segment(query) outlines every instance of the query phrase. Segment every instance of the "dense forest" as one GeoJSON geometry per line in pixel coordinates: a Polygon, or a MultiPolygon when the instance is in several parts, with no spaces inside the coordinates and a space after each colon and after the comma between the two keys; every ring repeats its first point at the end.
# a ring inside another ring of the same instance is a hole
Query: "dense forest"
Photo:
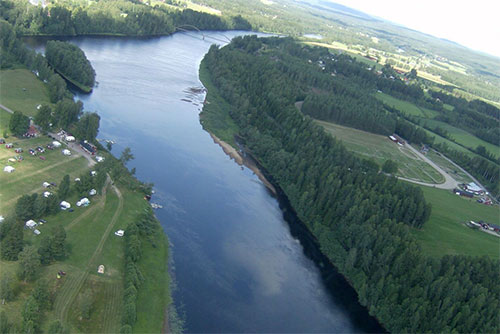
{"type": "Polygon", "coordinates": [[[95,84],[95,72],[82,50],[77,46],[67,42],[59,41],[48,41],[46,45],[45,56],[50,65],[56,70],[70,80],[80,86],[84,86],[86,91],[90,91],[95,84]]]}
{"type": "Polygon", "coordinates": [[[251,25],[240,16],[230,17],[221,17],[187,9],[182,10],[164,5],[149,6],[140,2],[124,0],[98,1],[90,3],[83,1],[59,1],[52,5],[45,7],[31,5],[28,0],[18,1],[7,0],[0,2],[0,17],[6,20],[13,25],[17,33],[21,35],[56,35],[60,36],[89,35],[121,35],[138,36],[169,35],[176,31],[176,27],[181,26],[185,29],[193,29],[192,25],[201,30],[221,30],[236,29],[247,30],[251,29],[251,25]]]}
{"type": "MultiPolygon", "coordinates": [[[[230,115],[239,128],[239,133],[248,148],[259,160],[286,194],[299,217],[317,238],[322,250],[347,278],[358,293],[360,302],[391,332],[498,332],[499,287],[494,281],[499,269],[499,263],[489,258],[475,258],[460,256],[446,256],[440,259],[426,257],[409,231],[410,228],[421,228],[430,215],[430,204],[426,204],[420,189],[401,182],[378,171],[378,167],[349,153],[342,144],[328,135],[308,117],[304,116],[294,105],[312,91],[327,90],[326,86],[318,86],[317,73],[322,71],[312,56],[315,50],[300,45],[288,38],[259,39],[255,37],[237,38],[222,50],[213,45],[201,64],[209,71],[211,83],[231,106],[230,115]],[[298,77],[290,79],[290,72],[298,77]]],[[[334,87],[335,77],[328,75],[334,87]]]]}

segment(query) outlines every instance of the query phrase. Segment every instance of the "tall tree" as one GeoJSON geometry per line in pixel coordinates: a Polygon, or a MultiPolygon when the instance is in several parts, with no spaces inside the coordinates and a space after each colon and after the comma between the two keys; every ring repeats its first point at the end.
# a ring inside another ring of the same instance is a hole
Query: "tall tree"
{"type": "Polygon", "coordinates": [[[22,135],[27,132],[30,123],[29,118],[22,113],[18,111],[15,111],[12,115],[9,122],[9,129],[14,135],[18,136],[22,135]]]}
{"type": "Polygon", "coordinates": [[[40,255],[39,255],[35,246],[26,246],[23,251],[19,253],[19,263],[18,276],[25,281],[31,281],[35,279],[41,264],[40,259],[40,255]]]}

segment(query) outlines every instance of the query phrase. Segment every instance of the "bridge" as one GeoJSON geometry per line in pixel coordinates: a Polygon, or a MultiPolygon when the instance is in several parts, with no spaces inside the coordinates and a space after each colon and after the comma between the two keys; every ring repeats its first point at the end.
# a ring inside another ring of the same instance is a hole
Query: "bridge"
{"type": "MultiPolygon", "coordinates": [[[[209,39],[223,43],[227,43],[231,42],[231,39],[226,36],[222,34],[221,35],[226,39],[222,39],[218,37],[211,35],[207,34],[199,29],[199,28],[193,25],[191,25],[185,24],[187,25],[183,25],[175,27],[175,31],[180,31],[188,33],[193,31],[193,30],[198,32],[201,33],[202,38],[200,39],[204,40],[209,39]]],[[[194,38],[199,38],[199,36],[195,35],[189,35],[194,38]]]]}

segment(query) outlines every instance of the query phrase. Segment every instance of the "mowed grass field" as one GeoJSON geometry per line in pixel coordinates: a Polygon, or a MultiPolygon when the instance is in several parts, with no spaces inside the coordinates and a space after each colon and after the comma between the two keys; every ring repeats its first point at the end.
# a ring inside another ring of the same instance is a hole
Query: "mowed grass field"
{"type": "Polygon", "coordinates": [[[398,99],[391,96],[382,92],[377,92],[375,95],[376,98],[388,105],[399,110],[408,115],[415,116],[419,117],[432,118],[438,115],[438,112],[430,109],[417,106],[409,102],[398,99]]]}
{"type": "Polygon", "coordinates": [[[390,159],[398,163],[398,170],[397,175],[403,177],[419,181],[438,184],[444,182],[443,176],[436,170],[428,164],[421,160],[405,147],[401,147],[394,143],[387,136],[378,135],[355,129],[323,121],[315,121],[319,124],[324,127],[327,132],[343,142],[348,149],[363,158],[373,159],[381,166],[385,161],[390,159]]]}
{"type": "Polygon", "coordinates": [[[425,119],[427,120],[422,120],[424,124],[426,123],[428,127],[433,128],[438,127],[438,126],[446,130],[455,141],[460,144],[473,150],[478,146],[482,145],[491,153],[497,158],[500,157],[500,147],[496,145],[487,142],[475,136],[464,130],[455,127],[446,123],[440,121],[425,119]]]}
{"type": "Polygon", "coordinates": [[[28,116],[34,116],[37,111],[36,107],[40,104],[50,104],[50,102],[46,85],[27,69],[9,69],[9,70],[0,70],[0,104],[4,105],[12,110],[22,112],[28,116]]]}
{"type": "Polygon", "coordinates": [[[421,230],[412,230],[412,232],[417,239],[425,253],[434,257],[440,257],[444,255],[458,255],[481,256],[485,255],[495,259],[500,259],[500,238],[465,226],[463,223],[470,220],[478,221],[483,220],[487,222],[498,224],[499,218],[499,206],[487,206],[476,202],[475,199],[468,199],[455,195],[450,191],[427,187],[422,187],[426,201],[432,204],[432,212],[429,221],[426,222],[421,230]]]}
{"type": "Polygon", "coordinates": [[[433,150],[430,150],[426,156],[454,178],[457,181],[461,183],[468,183],[473,182],[472,178],[463,172],[453,164],[442,156],[433,150]]]}

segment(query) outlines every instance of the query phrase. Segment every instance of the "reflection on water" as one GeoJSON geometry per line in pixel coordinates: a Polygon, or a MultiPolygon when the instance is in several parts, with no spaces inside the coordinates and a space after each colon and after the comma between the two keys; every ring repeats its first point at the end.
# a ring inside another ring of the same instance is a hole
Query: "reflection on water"
{"type": "MultiPolygon", "coordinates": [[[[99,137],[116,140],[113,150],[117,155],[128,145],[136,158],[128,166],[137,168],[137,176],[143,181],[155,183],[154,201],[164,206],[156,212],[171,241],[178,289],[173,297],[178,305],[182,305],[186,315],[186,325],[189,332],[332,332],[343,333],[381,330],[358,304],[355,295],[335,294],[329,291],[316,264],[305,255],[301,243],[293,236],[276,199],[272,197],[253,172],[234,163],[201,127],[198,116],[204,99],[204,90],[198,78],[199,63],[211,43],[191,32],[167,37],[148,39],[100,38],[79,38],[71,40],[83,49],[95,68],[99,84],[90,95],[79,95],[87,111],[98,111],[102,118],[99,137]]],[[[331,290],[349,290],[344,281],[337,278],[339,287],[329,284],[331,290]]],[[[239,32],[224,32],[225,36],[234,37],[239,32]]],[[[219,32],[210,32],[212,36],[223,39],[219,32]]]]}

